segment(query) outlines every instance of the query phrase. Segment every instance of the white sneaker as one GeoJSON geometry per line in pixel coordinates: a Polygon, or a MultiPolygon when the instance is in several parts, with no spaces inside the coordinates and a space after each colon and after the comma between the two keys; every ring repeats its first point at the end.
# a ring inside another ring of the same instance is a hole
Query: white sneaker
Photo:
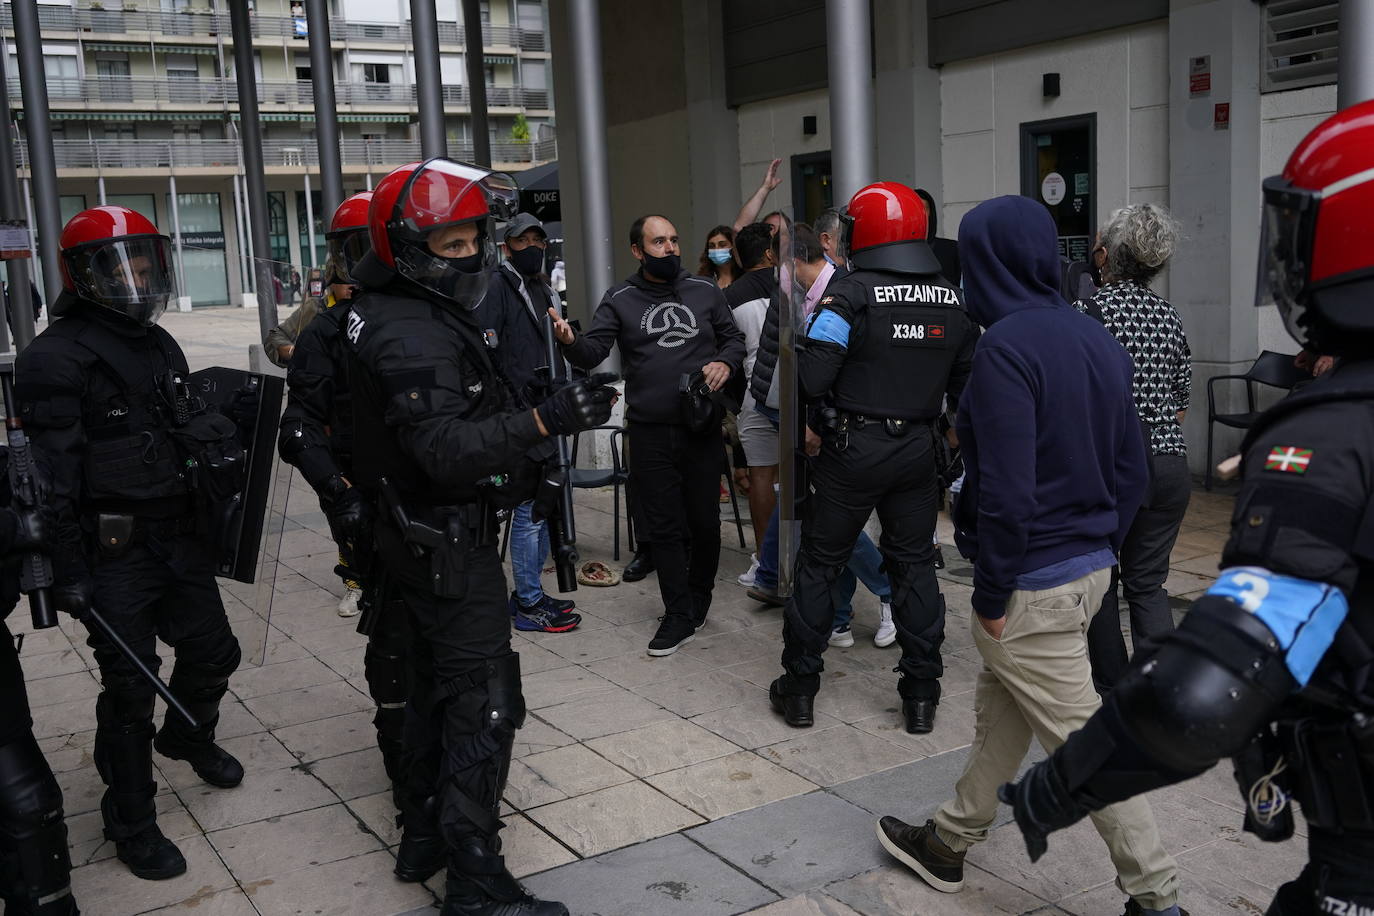
{"type": "Polygon", "coordinates": [[[737,578],[739,585],[746,588],[755,586],[755,576],[759,566],[758,558],[756,554],[751,554],[751,564],[748,570],[737,578]]]}
{"type": "Polygon", "coordinates": [[[881,620],[874,636],[874,645],[883,648],[891,646],[896,639],[896,629],[892,617],[892,608],[890,603],[882,602],[880,608],[881,620]]]}
{"type": "Polygon", "coordinates": [[[852,631],[848,625],[844,627],[834,630],[828,640],[828,644],[833,647],[844,648],[852,647],[855,643],[852,631]]]}
{"type": "Polygon", "coordinates": [[[342,617],[352,617],[358,615],[360,611],[359,604],[360,590],[351,588],[346,590],[345,594],[341,599],[338,606],[338,615],[342,617]]]}

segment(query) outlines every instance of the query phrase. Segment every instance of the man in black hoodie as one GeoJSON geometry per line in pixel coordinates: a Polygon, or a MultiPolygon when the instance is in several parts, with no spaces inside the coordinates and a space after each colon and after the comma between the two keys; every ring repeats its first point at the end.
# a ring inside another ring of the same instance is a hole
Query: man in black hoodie
{"type": "Polygon", "coordinates": [[[718,287],[710,279],[693,276],[681,268],[677,230],[664,216],[648,215],[635,220],[629,234],[632,254],[642,265],[638,272],[606,292],[594,315],[591,330],[579,335],[554,311],[556,333],[571,364],[590,369],[604,360],[614,344],[619,344],[626,387],[631,487],[637,491],[647,526],[640,536],[651,544],[666,614],[647,651],[654,656],[670,655],[691,638],[706,619],[719,560],[720,532],[718,489],[723,460],[719,421],[689,425],[683,411],[682,379],[697,374],[714,393],[741,377],[746,344],[718,287]]]}

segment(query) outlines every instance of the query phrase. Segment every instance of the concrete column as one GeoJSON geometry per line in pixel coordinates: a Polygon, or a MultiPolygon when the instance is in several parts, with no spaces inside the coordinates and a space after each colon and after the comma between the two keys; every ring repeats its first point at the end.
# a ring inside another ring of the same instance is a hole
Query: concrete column
{"type": "Polygon", "coordinates": [[[1338,107],[1342,109],[1374,97],[1374,0],[1340,0],[1339,45],[1338,107]]]}
{"type": "Polygon", "coordinates": [[[327,0],[305,0],[308,20],[313,99],[315,104],[317,145],[319,157],[323,207],[331,215],[344,198],[340,153],[334,74],[327,0]]]}
{"type": "Polygon", "coordinates": [[[62,227],[52,134],[47,128],[50,122],[46,76],[42,55],[42,42],[36,0],[16,0],[11,5],[25,118],[30,128],[27,132],[30,171],[34,188],[38,236],[43,240],[40,252],[43,271],[43,286],[47,301],[52,302],[62,289],[58,243],[62,227]]]}
{"type": "MultiPolygon", "coordinates": [[[[684,261],[690,269],[697,245],[712,226],[722,222],[728,223],[754,188],[741,189],[738,180],[740,169],[739,123],[736,111],[726,105],[723,23],[720,4],[687,2],[682,4],[682,38],[684,58],[693,63],[684,69],[687,97],[691,221],[677,226],[684,240],[684,261]]],[[[772,206],[784,206],[788,201],[773,199],[772,206]]],[[[784,163],[782,173],[787,174],[788,165],[784,163]]]]}
{"type": "MultiPolygon", "coordinates": [[[[1260,202],[1260,9],[1256,4],[1216,0],[1171,0],[1169,28],[1170,197],[1172,210],[1183,226],[1186,238],[1171,262],[1170,291],[1188,334],[1194,362],[1194,391],[1185,427],[1193,472],[1202,473],[1206,460],[1207,424],[1206,380],[1215,375],[1243,372],[1258,354],[1258,310],[1254,307],[1260,202]],[[1209,55],[1213,81],[1210,95],[1189,98],[1189,59],[1209,55]],[[1222,128],[1216,105],[1230,105],[1222,128]]],[[[1218,428],[1213,463],[1227,457],[1239,443],[1239,434],[1218,428]]],[[[1220,411],[1237,410],[1245,395],[1239,386],[1218,391],[1220,411]]]]}
{"type": "Polygon", "coordinates": [[[861,188],[876,179],[873,65],[871,38],[871,14],[869,0],[826,0],[832,163],[835,200],[846,200],[861,188]]]}
{"type": "Polygon", "coordinates": [[[491,168],[491,146],[490,142],[483,47],[483,40],[479,0],[461,0],[466,54],[465,58],[469,95],[473,144],[473,161],[478,165],[491,168]]]}
{"type": "Polygon", "coordinates": [[[435,0],[410,0],[412,38],[414,47],[416,82],[422,157],[426,159],[447,156],[447,149],[442,92],[442,84],[435,0]]]}
{"type": "Polygon", "coordinates": [[[183,251],[183,242],[179,214],[179,204],[176,178],[174,174],[168,174],[170,211],[172,221],[175,256],[178,285],[178,298],[177,302],[178,310],[187,312],[191,311],[192,305],[191,299],[187,293],[187,285],[183,251]]]}
{"type": "MultiPolygon", "coordinates": [[[[606,143],[607,131],[602,66],[599,0],[570,0],[567,4],[572,52],[573,118],[577,125],[576,143],[578,196],[581,234],[584,307],[588,316],[604,292],[614,282],[609,171],[606,143]]],[[[618,353],[612,357],[618,363],[618,353]]]]}
{"type": "MultiPolygon", "coordinates": [[[[876,138],[877,179],[895,181],[929,190],[940,206],[944,204],[942,166],[941,101],[939,71],[929,66],[927,0],[873,0],[874,20],[881,24],[874,36],[876,110],[882,114],[876,138]]],[[[836,203],[843,203],[837,194],[836,203]]]]}

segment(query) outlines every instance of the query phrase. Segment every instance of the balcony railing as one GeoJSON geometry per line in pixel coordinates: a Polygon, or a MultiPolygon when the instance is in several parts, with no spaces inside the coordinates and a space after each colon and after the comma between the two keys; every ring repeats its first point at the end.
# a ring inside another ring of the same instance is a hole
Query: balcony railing
{"type": "MultiPolygon", "coordinates": [[[[237,81],[227,78],[166,79],[107,76],[80,78],[52,78],[47,81],[49,100],[58,108],[64,103],[89,103],[123,105],[155,103],[195,105],[238,105],[237,81]]],[[[417,103],[416,87],[412,84],[392,83],[336,83],[336,102],[345,107],[390,106],[414,107],[417,103]]],[[[264,106],[314,107],[311,81],[258,82],[258,100],[264,106]]],[[[548,90],[519,87],[487,87],[487,106],[546,109],[550,106],[548,90]]],[[[445,103],[458,106],[471,104],[467,86],[446,85],[442,87],[445,103]]],[[[20,82],[11,79],[7,85],[11,101],[22,102],[20,82]]]]}
{"type": "MultiPolygon", "coordinates": [[[[169,36],[231,36],[229,14],[220,12],[179,12],[156,10],[108,10],[39,4],[40,27],[46,32],[87,32],[99,34],[149,34],[169,36]]],[[[409,44],[412,40],[408,23],[370,23],[334,17],[330,21],[331,42],[377,42],[409,44]]],[[[484,47],[512,47],[530,51],[548,50],[547,36],[543,31],[510,26],[483,25],[484,47]]],[[[251,19],[254,37],[307,39],[308,35],[304,18],[256,15],[251,19]]],[[[466,40],[463,26],[456,22],[438,22],[440,44],[463,44],[466,40]]],[[[10,4],[0,5],[0,28],[13,29],[10,4]]]]}
{"type": "MultiPolygon", "coordinates": [[[[111,169],[212,168],[240,169],[240,148],[238,141],[221,139],[191,140],[102,140],[54,140],[55,163],[58,169],[111,169]]],[[[422,158],[418,139],[346,139],[340,142],[341,162],[346,166],[369,166],[379,172],[422,158]]],[[[530,141],[498,140],[491,143],[492,161],[506,163],[530,163],[557,159],[556,137],[530,141]]],[[[263,143],[264,163],[269,166],[318,166],[318,151],[315,142],[308,138],[287,140],[268,140],[263,143]]],[[[472,159],[473,152],[471,140],[449,140],[449,155],[461,159],[472,159]]],[[[14,147],[16,164],[22,169],[28,168],[27,144],[16,142],[14,147]]]]}

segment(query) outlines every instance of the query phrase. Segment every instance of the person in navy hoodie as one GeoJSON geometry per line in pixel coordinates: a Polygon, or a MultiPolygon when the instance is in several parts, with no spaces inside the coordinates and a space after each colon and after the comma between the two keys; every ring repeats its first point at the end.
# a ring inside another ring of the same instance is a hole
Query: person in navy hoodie
{"type": "MultiPolygon", "coordinates": [[[[884,816],[877,833],[885,848],[939,891],[955,892],[963,886],[963,860],[969,847],[986,838],[997,814],[997,787],[1014,777],[1034,735],[1048,752],[1058,747],[1099,708],[1086,649],[1086,630],[1107,589],[1115,556],[1143,496],[1149,473],[1131,392],[1133,366],[1126,352],[1100,323],[1073,310],[1060,295],[1055,226],[1046,208],[1026,197],[1001,197],[981,204],[963,218],[958,241],[969,314],[987,329],[977,345],[970,380],[959,404],[956,426],[967,473],[956,511],[956,544],[974,564],[972,636],[986,664],[977,681],[974,749],[951,799],[921,828],[884,816]]],[[[1092,816],[1117,868],[1118,886],[1129,895],[1126,914],[1177,914],[1178,869],[1163,847],[1149,805],[1141,798],[1100,810],[1092,816]]]]}

